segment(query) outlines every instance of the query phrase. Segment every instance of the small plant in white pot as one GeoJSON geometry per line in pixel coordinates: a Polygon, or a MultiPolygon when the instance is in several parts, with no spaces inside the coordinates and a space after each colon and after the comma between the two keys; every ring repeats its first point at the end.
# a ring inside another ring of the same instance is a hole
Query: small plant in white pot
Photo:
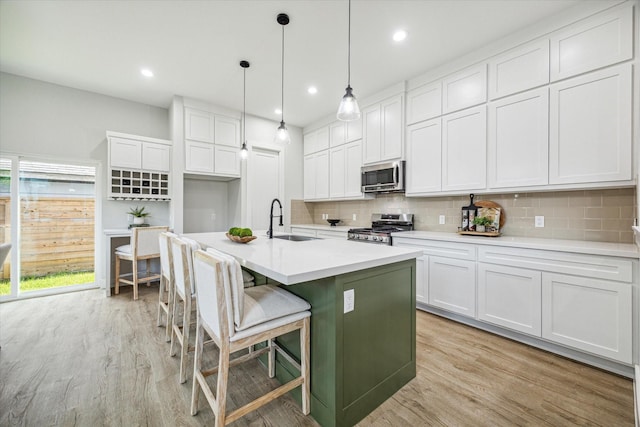
{"type": "Polygon", "coordinates": [[[487,217],[475,217],[472,223],[476,225],[476,231],[479,232],[484,232],[486,231],[486,227],[491,225],[492,223],[491,219],[487,217]]]}
{"type": "Polygon", "coordinates": [[[129,214],[133,216],[133,223],[136,225],[144,224],[145,222],[145,218],[150,215],[150,213],[145,211],[145,207],[137,207],[137,206],[134,208],[130,208],[129,214]]]}

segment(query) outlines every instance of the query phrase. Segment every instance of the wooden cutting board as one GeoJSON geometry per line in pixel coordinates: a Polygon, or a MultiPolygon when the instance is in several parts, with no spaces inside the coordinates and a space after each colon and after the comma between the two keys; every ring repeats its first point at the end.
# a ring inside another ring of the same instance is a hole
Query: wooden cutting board
{"type": "Polygon", "coordinates": [[[501,231],[506,221],[506,214],[504,209],[498,204],[492,201],[485,200],[481,200],[479,201],[474,201],[474,204],[479,207],[490,208],[500,208],[500,216],[499,225],[501,231]]]}

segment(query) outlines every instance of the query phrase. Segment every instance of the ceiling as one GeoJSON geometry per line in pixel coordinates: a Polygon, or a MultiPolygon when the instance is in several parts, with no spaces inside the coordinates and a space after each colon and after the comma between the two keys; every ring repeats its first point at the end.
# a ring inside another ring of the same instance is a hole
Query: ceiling
{"type": "MultiPolygon", "coordinates": [[[[282,28],[276,21],[276,15],[284,11],[292,20],[285,28],[285,71],[284,118],[288,125],[304,126],[335,112],[347,83],[347,0],[308,0],[129,1],[1,0],[0,5],[0,71],[161,107],[168,108],[174,94],[194,98],[236,110],[242,111],[242,69],[238,62],[246,58],[251,64],[246,77],[246,113],[277,120],[274,109],[281,105],[281,46],[282,28]],[[156,74],[152,79],[141,76],[140,67],[148,67],[156,74]],[[312,96],[306,92],[309,85],[317,86],[318,93],[312,96]]],[[[351,84],[357,97],[361,99],[399,82],[422,74],[428,70],[578,4],[580,0],[352,0],[352,51],[351,84]],[[409,33],[402,44],[392,41],[392,32],[401,28],[409,33]]]]}

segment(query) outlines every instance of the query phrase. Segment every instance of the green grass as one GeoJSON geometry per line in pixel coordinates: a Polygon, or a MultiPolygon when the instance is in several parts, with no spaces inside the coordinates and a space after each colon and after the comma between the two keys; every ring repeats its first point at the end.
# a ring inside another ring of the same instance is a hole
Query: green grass
{"type": "MultiPolygon", "coordinates": [[[[74,285],[78,284],[93,283],[95,280],[95,272],[78,272],[76,273],[60,273],[39,277],[30,277],[22,278],[20,285],[20,289],[22,292],[46,289],[74,285]]],[[[6,295],[10,294],[10,281],[8,280],[0,280],[0,295],[6,295]]]]}

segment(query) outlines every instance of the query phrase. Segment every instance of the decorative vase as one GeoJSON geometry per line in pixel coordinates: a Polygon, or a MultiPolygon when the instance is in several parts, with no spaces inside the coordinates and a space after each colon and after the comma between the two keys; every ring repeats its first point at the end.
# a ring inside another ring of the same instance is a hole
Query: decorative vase
{"type": "Polygon", "coordinates": [[[133,220],[133,224],[137,225],[144,224],[145,220],[144,217],[134,217],[133,220]]]}
{"type": "Polygon", "coordinates": [[[479,232],[485,232],[485,226],[483,225],[476,225],[476,231],[479,232]]]}

